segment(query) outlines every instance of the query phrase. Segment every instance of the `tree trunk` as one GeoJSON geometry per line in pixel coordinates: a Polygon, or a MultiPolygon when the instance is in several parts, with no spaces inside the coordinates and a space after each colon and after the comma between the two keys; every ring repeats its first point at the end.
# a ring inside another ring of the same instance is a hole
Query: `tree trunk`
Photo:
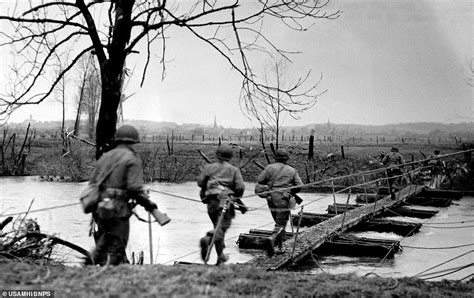
{"type": "Polygon", "coordinates": [[[66,83],[63,77],[62,82],[61,91],[62,99],[61,97],[62,103],[62,121],[61,128],[62,148],[62,152],[63,154],[67,152],[67,144],[65,128],[65,83],[66,83]]]}
{"type": "Polygon", "coordinates": [[[88,122],[88,134],[90,140],[94,139],[94,134],[96,127],[95,128],[96,118],[96,111],[91,111],[93,112],[89,112],[88,117],[89,117],[88,122]]]}
{"type": "Polygon", "coordinates": [[[96,159],[99,159],[102,154],[110,150],[114,147],[114,136],[116,131],[117,119],[117,113],[121,98],[123,68],[125,63],[126,55],[125,48],[130,39],[131,25],[131,15],[133,6],[135,1],[129,0],[117,0],[115,3],[115,25],[113,29],[113,38],[108,48],[109,58],[100,63],[102,88],[101,102],[96,130],[96,159]]]}
{"type": "Polygon", "coordinates": [[[102,154],[114,148],[114,136],[116,131],[117,117],[117,112],[121,97],[121,79],[122,71],[118,72],[114,69],[118,67],[110,67],[110,62],[105,64],[102,70],[102,87],[101,102],[96,130],[96,159],[99,159],[102,154]]]}
{"type": "Polygon", "coordinates": [[[87,71],[86,74],[83,76],[80,91],[79,101],[78,105],[76,117],[74,128],[74,133],[73,131],[74,136],[79,136],[80,117],[81,115],[82,106],[84,94],[84,90],[87,78],[87,71]]]}
{"type": "Polygon", "coordinates": [[[81,110],[82,96],[79,101],[76,117],[74,127],[73,135],[75,136],[79,136],[79,130],[80,120],[81,110]]]}

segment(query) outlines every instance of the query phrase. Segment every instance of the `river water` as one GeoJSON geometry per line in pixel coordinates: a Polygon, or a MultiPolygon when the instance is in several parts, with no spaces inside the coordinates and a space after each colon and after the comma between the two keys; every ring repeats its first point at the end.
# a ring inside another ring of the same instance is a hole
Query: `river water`
{"type": "MultiPolygon", "coordinates": [[[[421,219],[396,217],[392,219],[423,222],[424,224],[419,233],[403,239],[399,236],[389,233],[363,232],[356,235],[375,238],[398,239],[404,247],[402,253],[397,253],[393,259],[367,258],[336,256],[317,256],[317,265],[311,260],[293,270],[315,273],[323,271],[330,273],[353,273],[359,275],[371,273],[386,277],[410,277],[429,269],[432,275],[424,277],[447,274],[430,280],[447,279],[461,279],[474,273],[473,266],[451,273],[456,268],[471,263],[473,258],[474,228],[474,197],[465,197],[446,208],[439,208],[439,213],[430,219],[421,219]],[[447,263],[441,266],[434,267],[442,263],[447,263]]],[[[83,213],[79,204],[61,208],[35,212],[35,210],[79,202],[77,196],[86,183],[43,182],[35,177],[0,177],[0,221],[7,215],[26,211],[31,204],[31,210],[28,216],[38,221],[42,232],[52,234],[91,250],[94,245],[92,238],[88,236],[90,216],[83,213]]],[[[172,265],[176,261],[201,263],[198,243],[200,238],[212,227],[204,204],[182,198],[198,200],[199,189],[195,183],[171,184],[155,183],[145,185],[151,190],[150,195],[161,211],[165,212],[173,219],[168,225],[161,227],[156,223],[152,225],[152,242],[154,263],[172,265]]],[[[272,218],[266,207],[266,201],[254,195],[244,200],[250,211],[244,215],[238,212],[226,236],[226,252],[230,257],[229,263],[243,263],[264,252],[257,250],[239,250],[236,242],[240,233],[245,233],[254,228],[271,230],[273,226],[272,218]]],[[[127,250],[128,255],[144,251],[145,264],[150,262],[150,244],[149,225],[132,217],[130,238],[127,250]]],[[[333,203],[332,195],[303,193],[305,212],[324,213],[328,205],[333,203]]],[[[139,205],[135,210],[143,218],[148,218],[147,214],[139,205]]],[[[336,199],[338,203],[345,203],[348,195],[337,195],[336,199]]],[[[247,183],[247,195],[253,192],[253,184],[247,183]]],[[[214,251],[209,262],[214,263],[216,259],[214,251]]]]}

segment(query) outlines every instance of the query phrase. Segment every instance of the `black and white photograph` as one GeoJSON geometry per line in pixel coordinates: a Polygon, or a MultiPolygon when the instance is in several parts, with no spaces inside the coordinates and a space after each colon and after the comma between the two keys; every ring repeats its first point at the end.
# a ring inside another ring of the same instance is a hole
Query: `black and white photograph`
{"type": "Polygon", "coordinates": [[[474,287],[474,0],[0,0],[0,293],[4,297],[472,297],[474,287]]]}

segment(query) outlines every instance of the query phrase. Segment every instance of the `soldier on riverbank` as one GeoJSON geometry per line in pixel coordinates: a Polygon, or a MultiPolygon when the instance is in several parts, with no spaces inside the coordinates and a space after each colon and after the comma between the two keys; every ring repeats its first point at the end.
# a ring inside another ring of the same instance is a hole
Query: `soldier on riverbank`
{"type": "Polygon", "coordinates": [[[233,155],[232,147],[222,144],[216,149],[216,155],[218,162],[207,164],[197,178],[197,184],[201,189],[202,199],[203,203],[207,205],[207,211],[213,225],[214,229],[200,240],[201,254],[203,261],[207,263],[210,252],[208,252],[210,245],[214,245],[218,257],[216,266],[228,261],[228,256],[224,254],[225,240],[225,233],[230,226],[231,222],[235,215],[234,201],[239,202],[239,208],[242,213],[246,213],[246,208],[241,201],[236,199],[243,195],[245,188],[244,182],[240,171],[237,167],[233,166],[229,162],[233,155]],[[214,243],[211,242],[214,238],[214,243]]]}
{"type": "Polygon", "coordinates": [[[128,242],[130,226],[129,219],[132,214],[132,210],[136,203],[141,205],[157,219],[162,226],[170,221],[165,214],[158,212],[156,204],[149,200],[149,196],[144,189],[143,180],[143,170],[141,160],[131,146],[139,142],[139,135],[136,129],[129,125],[124,125],[117,130],[115,141],[116,147],[103,155],[99,160],[89,182],[94,183],[102,181],[100,200],[96,210],[93,214],[93,219],[97,226],[97,230],[93,234],[96,246],[92,253],[91,260],[86,261],[86,264],[115,265],[128,262],[125,250],[128,242]]]}
{"type": "Polygon", "coordinates": [[[285,229],[291,214],[290,210],[294,208],[296,201],[294,195],[300,191],[300,188],[293,188],[291,187],[303,185],[300,177],[296,169],[286,163],[289,159],[289,155],[287,151],[283,149],[278,149],[275,153],[276,162],[267,166],[259,175],[257,179],[257,184],[268,186],[269,193],[266,197],[268,206],[275,223],[274,229],[271,238],[271,244],[268,248],[268,253],[271,257],[274,253],[282,253],[282,243],[285,237],[285,229]],[[271,190],[282,189],[281,191],[273,191],[271,190]],[[274,246],[278,247],[276,252],[274,246]]]}

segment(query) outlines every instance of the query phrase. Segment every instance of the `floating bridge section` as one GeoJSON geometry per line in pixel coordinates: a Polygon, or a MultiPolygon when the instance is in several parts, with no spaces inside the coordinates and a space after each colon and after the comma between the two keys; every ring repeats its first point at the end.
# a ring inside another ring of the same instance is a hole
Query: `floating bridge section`
{"type": "Polygon", "coordinates": [[[405,188],[394,194],[396,199],[392,199],[391,196],[386,196],[374,203],[363,205],[357,208],[348,210],[346,213],[335,215],[320,223],[310,227],[299,233],[296,238],[296,244],[294,237],[284,242],[283,243],[284,253],[270,258],[266,256],[259,256],[246,263],[270,270],[277,270],[281,268],[295,263],[302,259],[324,243],[328,239],[344,232],[351,228],[380,214],[397,207],[409,198],[414,197],[421,193],[425,187],[418,185],[414,185],[405,188]]]}

